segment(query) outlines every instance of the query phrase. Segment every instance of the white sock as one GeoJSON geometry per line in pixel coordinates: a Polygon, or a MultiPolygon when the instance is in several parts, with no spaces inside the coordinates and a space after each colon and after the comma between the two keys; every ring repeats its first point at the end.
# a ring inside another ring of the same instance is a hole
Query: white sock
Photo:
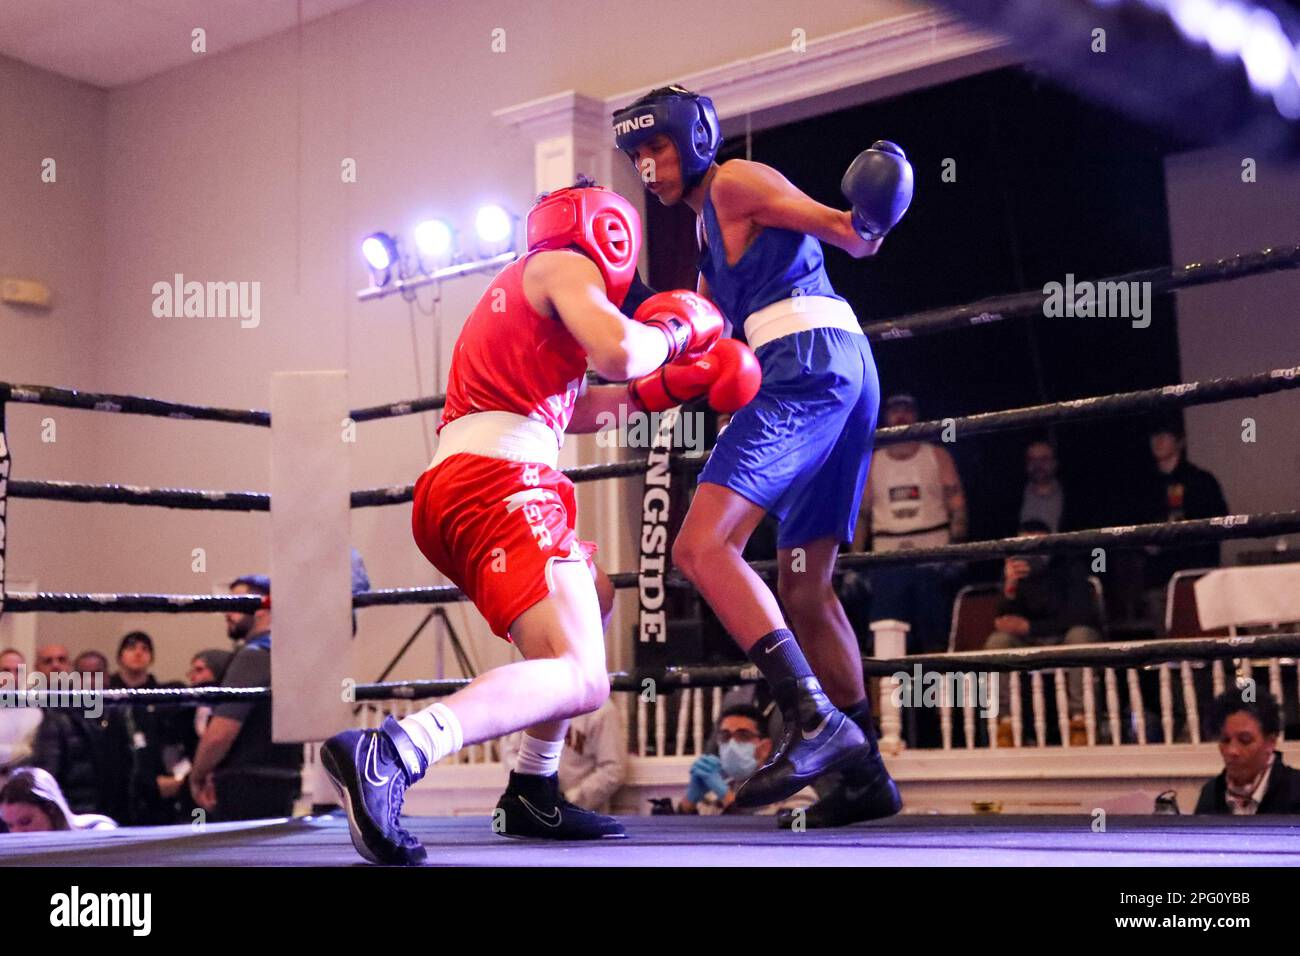
{"type": "Polygon", "coordinates": [[[516,760],[515,772],[522,774],[548,776],[558,772],[559,761],[565,740],[551,741],[539,740],[524,732],[516,760]]]}
{"type": "Polygon", "coordinates": [[[463,747],[463,732],[460,722],[452,710],[443,703],[436,703],[427,708],[400,720],[399,724],[411,737],[413,741],[426,757],[430,765],[445,757],[457,752],[463,747]]]}

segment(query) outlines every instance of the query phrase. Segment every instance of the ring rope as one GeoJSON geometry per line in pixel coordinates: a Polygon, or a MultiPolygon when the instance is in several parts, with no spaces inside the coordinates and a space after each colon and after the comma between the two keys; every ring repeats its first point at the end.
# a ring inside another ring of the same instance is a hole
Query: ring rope
{"type": "MultiPolygon", "coordinates": [[[[871,341],[887,341],[994,323],[1007,319],[1042,314],[1044,294],[1040,289],[1024,292],[993,296],[968,304],[909,314],[893,319],[870,323],[864,326],[864,332],[871,341]]],[[[1158,267],[1093,281],[1097,286],[1106,283],[1151,283],[1153,294],[1168,293],[1180,289],[1285,270],[1300,268],[1300,244],[1239,254],[1206,263],[1193,263],[1177,267],[1158,267]]]]}
{"type": "MultiPolygon", "coordinates": [[[[0,383],[0,402],[12,401],[54,406],[185,419],[219,421],[268,427],[270,423],[270,411],[221,408],[159,400],[140,396],[88,392],[49,386],[0,383]]],[[[1163,293],[1189,287],[1300,267],[1300,244],[1243,253],[1206,263],[1192,263],[1177,267],[1158,267],[1093,281],[1097,283],[1152,282],[1153,292],[1163,293]]],[[[863,326],[868,337],[879,341],[983,324],[1017,316],[1041,313],[1044,294],[1037,289],[985,299],[970,304],[911,314],[863,326]]],[[[445,394],[359,408],[349,414],[356,423],[422,413],[444,407],[445,394]]]]}
{"type": "MultiPolygon", "coordinates": [[[[861,663],[865,676],[889,677],[902,672],[968,673],[972,671],[1025,672],[1084,667],[1133,668],[1192,660],[1241,659],[1265,660],[1300,656],[1300,632],[1233,637],[1164,639],[1118,643],[1050,646],[998,651],[973,651],[888,658],[862,658],[861,663]]],[[[32,690],[0,689],[0,702],[7,706],[84,706],[98,701],[107,704],[178,704],[271,699],[272,687],[201,687],[197,688],[133,688],[98,690],[32,690]]],[[[762,674],[752,663],[685,665],[609,673],[611,690],[642,693],[649,685],[657,693],[692,687],[725,687],[759,682],[762,674]]],[[[401,699],[410,700],[449,695],[469,685],[470,678],[400,681],[358,684],[353,689],[356,702],[401,699]]]]}
{"type": "MultiPolygon", "coordinates": [[[[1053,553],[1059,551],[1244,538],[1259,538],[1300,532],[1300,510],[1118,527],[963,543],[933,548],[891,552],[841,555],[837,560],[837,570],[943,561],[973,560],[1010,555],[1053,553]]],[[[251,613],[261,607],[261,596],[120,593],[10,592],[5,594],[5,611],[66,613],[88,612],[201,613],[235,611],[251,613]]],[[[458,587],[445,585],[360,591],[353,595],[353,608],[400,605],[453,603],[467,599],[458,587]]],[[[640,574],[629,570],[608,575],[615,588],[638,587],[640,574]]],[[[768,577],[777,571],[778,561],[749,562],[758,574],[768,577]]],[[[676,570],[664,578],[669,588],[690,588],[689,582],[676,570]]]]}
{"type": "MultiPolygon", "coordinates": [[[[1249,374],[1064,401],[876,429],[874,440],[876,447],[941,438],[950,432],[965,436],[989,434],[1000,431],[1126,415],[1253,397],[1300,388],[1300,365],[1249,374]]],[[[9,495],[15,498],[157,506],[189,510],[270,511],[270,496],[263,493],[154,488],[118,485],[101,485],[56,481],[9,481],[9,495]]],[[[647,458],[638,458],[627,461],[577,466],[562,471],[573,483],[644,475],[647,458]]],[[[364,489],[351,492],[351,508],[394,505],[413,501],[413,484],[364,489]]],[[[702,469],[708,455],[674,457],[671,467],[684,473],[702,469]]]]}

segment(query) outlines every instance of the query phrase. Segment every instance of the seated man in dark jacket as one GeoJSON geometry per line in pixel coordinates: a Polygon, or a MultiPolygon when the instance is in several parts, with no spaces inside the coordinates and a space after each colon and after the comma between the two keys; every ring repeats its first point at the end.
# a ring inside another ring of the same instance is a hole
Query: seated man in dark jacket
{"type": "MultiPolygon", "coordinates": [[[[986,641],[985,649],[994,650],[1051,645],[1092,643],[1102,640],[1095,596],[1086,575],[1086,565],[1065,555],[1010,557],[1005,561],[1002,594],[995,620],[996,629],[986,641]]],[[[1067,675],[1067,692],[1070,720],[1070,746],[1083,746],[1087,741],[1083,712],[1082,671],[1072,668],[1067,675]]],[[[1007,673],[999,676],[999,711],[998,746],[1012,746],[1013,736],[1010,709],[1010,679],[1007,673]]],[[[1045,523],[1030,520],[1022,523],[1018,537],[1029,537],[1049,533],[1045,523]]]]}
{"type": "Polygon", "coordinates": [[[1278,701],[1264,689],[1255,688],[1252,701],[1245,700],[1242,689],[1227,691],[1214,700],[1210,715],[1210,730],[1217,738],[1226,769],[1204,785],[1194,812],[1198,814],[1300,814],[1300,771],[1283,764],[1281,754],[1275,750],[1281,726],[1278,701]]]}

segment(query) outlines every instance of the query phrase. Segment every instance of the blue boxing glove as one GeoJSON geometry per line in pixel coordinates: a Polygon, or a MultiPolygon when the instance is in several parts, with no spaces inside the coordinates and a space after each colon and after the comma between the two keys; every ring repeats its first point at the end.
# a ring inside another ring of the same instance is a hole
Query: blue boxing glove
{"type": "Polygon", "coordinates": [[[864,240],[871,241],[882,238],[899,222],[909,206],[913,195],[913,171],[902,149],[892,142],[880,140],[857,156],[844,175],[841,185],[842,193],[852,206],[851,222],[855,230],[864,240]]]}
{"type": "Polygon", "coordinates": [[[709,792],[715,793],[719,799],[723,799],[728,791],[728,784],[722,771],[721,760],[717,755],[705,754],[698,757],[691,767],[686,800],[693,804],[699,804],[709,792]]]}

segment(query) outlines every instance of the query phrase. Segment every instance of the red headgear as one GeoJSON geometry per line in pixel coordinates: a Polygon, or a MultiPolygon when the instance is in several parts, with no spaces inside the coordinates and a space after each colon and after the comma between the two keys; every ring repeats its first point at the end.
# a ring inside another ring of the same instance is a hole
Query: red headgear
{"type": "Polygon", "coordinates": [[[537,203],[528,214],[526,230],[529,251],[544,249],[560,249],[576,246],[593,260],[601,271],[609,298],[615,306],[622,307],[636,271],[641,231],[639,216],[634,206],[619,194],[601,187],[566,187],[551,193],[537,203]]]}

